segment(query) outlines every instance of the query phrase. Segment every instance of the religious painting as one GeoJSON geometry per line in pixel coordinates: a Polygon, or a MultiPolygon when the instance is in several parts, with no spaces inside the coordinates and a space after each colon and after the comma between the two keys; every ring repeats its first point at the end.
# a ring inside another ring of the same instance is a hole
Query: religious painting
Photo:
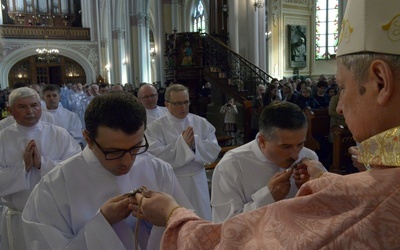
{"type": "Polygon", "coordinates": [[[289,36],[289,57],[290,67],[295,68],[305,68],[307,64],[307,47],[306,30],[306,26],[304,25],[288,25],[289,36]]]}

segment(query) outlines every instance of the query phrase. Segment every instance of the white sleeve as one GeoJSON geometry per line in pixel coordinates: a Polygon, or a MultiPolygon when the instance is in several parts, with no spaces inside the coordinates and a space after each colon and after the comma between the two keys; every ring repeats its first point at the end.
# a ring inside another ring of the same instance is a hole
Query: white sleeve
{"type": "Polygon", "coordinates": [[[22,215],[23,227],[27,248],[36,250],[49,249],[91,249],[95,250],[120,249],[125,249],[122,243],[111,226],[99,210],[75,235],[72,231],[69,219],[70,214],[63,214],[57,204],[56,200],[53,196],[51,190],[42,180],[34,189],[23,211],[22,215]],[[37,195],[39,193],[42,195],[37,195]]]}

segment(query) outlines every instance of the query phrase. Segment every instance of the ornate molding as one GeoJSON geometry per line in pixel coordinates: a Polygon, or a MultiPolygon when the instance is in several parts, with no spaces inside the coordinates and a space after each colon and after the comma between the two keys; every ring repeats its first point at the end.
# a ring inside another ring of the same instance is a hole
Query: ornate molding
{"type": "Polygon", "coordinates": [[[63,48],[68,48],[72,50],[79,51],[81,56],[87,58],[90,63],[96,72],[98,72],[98,62],[99,58],[97,46],[95,44],[91,45],[75,44],[65,44],[60,46],[62,47],[60,50],[63,48]]]}
{"type": "Polygon", "coordinates": [[[275,64],[273,67],[273,71],[274,73],[273,74],[274,76],[278,76],[279,74],[279,68],[278,64],[275,64]]]}
{"type": "Polygon", "coordinates": [[[125,33],[125,29],[119,28],[114,29],[112,30],[114,34],[116,34],[118,38],[124,38],[125,33]]]}
{"type": "Polygon", "coordinates": [[[282,0],[286,3],[290,3],[301,4],[308,5],[310,1],[308,0],[282,0]]]}
{"type": "Polygon", "coordinates": [[[108,46],[108,39],[107,38],[104,38],[100,39],[100,45],[103,49],[104,48],[108,46]]]}
{"type": "Polygon", "coordinates": [[[268,8],[271,12],[272,16],[273,25],[276,27],[278,23],[280,12],[281,14],[281,0],[271,0],[267,2],[268,4],[268,8]]]}
{"type": "Polygon", "coordinates": [[[285,18],[285,24],[296,25],[304,25],[308,27],[309,30],[308,20],[306,19],[302,19],[291,17],[289,18],[285,18]]]}
{"type": "Polygon", "coordinates": [[[137,12],[137,13],[130,15],[134,18],[136,18],[136,22],[138,26],[142,26],[147,27],[149,26],[149,15],[146,13],[141,12],[137,12]]]}

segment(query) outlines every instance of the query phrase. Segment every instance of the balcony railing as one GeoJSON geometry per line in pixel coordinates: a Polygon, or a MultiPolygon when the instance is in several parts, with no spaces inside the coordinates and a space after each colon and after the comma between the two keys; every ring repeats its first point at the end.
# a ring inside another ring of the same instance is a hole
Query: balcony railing
{"type": "Polygon", "coordinates": [[[0,25],[0,32],[3,38],[31,39],[44,39],[47,35],[47,39],[52,40],[90,40],[90,28],[70,27],[60,27],[38,26],[29,26],[7,25],[0,25]]]}

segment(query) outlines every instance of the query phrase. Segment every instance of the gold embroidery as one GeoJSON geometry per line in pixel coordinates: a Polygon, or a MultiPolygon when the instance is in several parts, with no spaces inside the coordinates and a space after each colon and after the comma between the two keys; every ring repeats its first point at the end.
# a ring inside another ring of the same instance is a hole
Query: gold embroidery
{"type": "Polygon", "coordinates": [[[382,25],[382,29],[385,31],[387,31],[387,35],[390,41],[396,41],[400,40],[400,29],[399,25],[400,19],[400,14],[397,14],[396,16],[392,18],[388,24],[382,25]]]}
{"type": "Polygon", "coordinates": [[[362,163],[371,165],[386,166],[400,166],[400,127],[396,127],[381,133],[370,138],[360,143],[359,148],[359,153],[358,160],[362,163]]]}
{"type": "Polygon", "coordinates": [[[351,27],[350,22],[348,19],[343,19],[341,27],[341,31],[338,44],[341,44],[343,40],[344,41],[347,43],[350,41],[351,33],[353,33],[353,27],[351,27]]]}

